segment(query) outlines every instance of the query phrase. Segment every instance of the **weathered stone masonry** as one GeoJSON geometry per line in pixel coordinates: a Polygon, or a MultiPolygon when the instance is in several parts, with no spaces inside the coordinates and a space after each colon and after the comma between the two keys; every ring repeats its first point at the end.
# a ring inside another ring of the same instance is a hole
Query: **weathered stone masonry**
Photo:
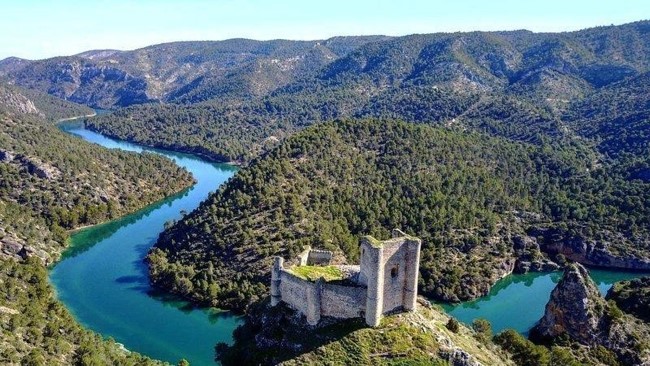
{"type": "MultiPolygon", "coordinates": [[[[383,314],[399,311],[414,311],[416,307],[417,289],[421,240],[407,235],[396,229],[392,233],[393,239],[380,241],[370,237],[363,238],[360,243],[360,264],[356,266],[337,266],[346,274],[342,281],[327,282],[322,278],[315,281],[306,280],[294,274],[290,268],[284,268],[284,258],[276,257],[272,271],[271,300],[273,306],[277,305],[281,300],[304,315],[310,325],[316,325],[322,317],[345,319],[360,317],[365,318],[366,323],[371,326],[378,326],[383,314]]],[[[299,255],[299,266],[312,265],[328,265],[332,257],[332,252],[308,249],[299,255]]]]}

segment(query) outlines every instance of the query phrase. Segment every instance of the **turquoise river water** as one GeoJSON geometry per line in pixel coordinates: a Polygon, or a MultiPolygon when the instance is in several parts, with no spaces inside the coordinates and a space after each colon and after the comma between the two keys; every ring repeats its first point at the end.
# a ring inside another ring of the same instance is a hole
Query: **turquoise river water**
{"type": "MultiPolygon", "coordinates": [[[[136,144],[113,140],[83,128],[83,123],[70,122],[59,125],[64,131],[109,148],[117,148],[134,152],[151,151],[165,155],[190,171],[198,181],[192,188],[123,218],[76,232],[71,238],[71,245],[59,263],[51,270],[50,279],[56,290],[58,297],[84,326],[124,344],[126,348],[155,358],[173,363],[184,357],[194,366],[213,365],[214,345],[218,342],[231,342],[233,331],[240,322],[239,318],[229,313],[210,309],[196,309],[186,302],[167,295],[157,293],[149,286],[146,266],[142,261],[167,221],[180,218],[182,211],[190,211],[236,172],[236,168],[227,165],[210,163],[190,155],[146,148],[136,144]]],[[[562,274],[557,273],[512,275],[499,281],[486,297],[456,305],[443,305],[446,311],[466,323],[480,317],[490,320],[495,332],[511,327],[525,334],[542,315],[550,293],[562,274]]],[[[603,294],[615,281],[638,277],[639,273],[592,270],[592,274],[603,294]]]]}
{"type": "Polygon", "coordinates": [[[236,172],[236,168],[227,165],[210,163],[190,155],[150,149],[126,142],[112,140],[85,129],[80,123],[65,123],[60,125],[63,130],[105,147],[140,152],[144,150],[158,152],[172,159],[192,173],[197,181],[194,187],[123,218],[76,232],[71,236],[71,245],[59,263],[51,270],[50,279],[56,290],[57,295],[81,324],[103,335],[112,337],[128,349],[175,364],[182,358],[187,359],[193,366],[214,365],[214,345],[218,342],[231,342],[233,329],[240,323],[239,318],[227,312],[194,308],[186,302],[157,293],[150,288],[147,275],[147,269],[143,259],[167,221],[180,218],[182,210],[189,212],[236,172]]]}

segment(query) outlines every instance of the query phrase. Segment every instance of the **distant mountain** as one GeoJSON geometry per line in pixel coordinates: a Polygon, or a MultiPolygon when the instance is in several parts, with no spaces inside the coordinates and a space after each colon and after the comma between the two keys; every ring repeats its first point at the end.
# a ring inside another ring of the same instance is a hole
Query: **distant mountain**
{"type": "Polygon", "coordinates": [[[4,76],[8,74],[12,74],[29,65],[32,61],[15,57],[9,57],[0,61],[0,76],[4,76]]]}
{"type": "Polygon", "coordinates": [[[314,71],[301,73],[294,81],[269,92],[278,82],[254,88],[268,78],[241,72],[230,76],[231,84],[222,79],[215,85],[202,84],[184,93],[185,100],[194,102],[209,98],[201,103],[182,106],[135,106],[92,121],[92,128],[114,136],[161,147],[171,147],[192,152],[203,150],[217,160],[248,161],[273,144],[269,143],[311,124],[339,118],[389,118],[479,131],[516,140],[537,143],[547,138],[555,139],[587,134],[583,128],[573,129],[575,117],[569,109],[582,108],[588,111],[591,100],[613,88],[621,87],[650,71],[650,22],[644,21],[619,26],[603,27],[568,33],[487,32],[417,35],[370,41],[314,71]]]}
{"type": "Polygon", "coordinates": [[[338,37],[323,41],[258,41],[243,39],[209,42],[182,42],[162,44],[131,51],[99,50],[85,52],[77,55],[36,61],[29,61],[12,58],[0,61],[0,73],[16,84],[49,93],[58,97],[99,108],[112,108],[154,101],[196,102],[214,97],[245,97],[263,95],[296,79],[306,76],[363,44],[387,38],[378,36],[364,37],[338,37]]]}
{"type": "Polygon", "coordinates": [[[619,26],[600,27],[567,33],[534,33],[527,31],[423,34],[392,38],[380,36],[354,37],[338,37],[320,41],[256,41],[244,39],[232,39],[224,41],[182,42],[162,44],[131,51],[99,50],[89,51],[73,56],[34,61],[11,58],[0,62],[0,73],[16,84],[36,89],[92,107],[111,108],[149,102],[168,102],[195,103],[216,98],[234,103],[267,96],[285,96],[289,98],[297,94],[332,93],[348,93],[356,104],[399,90],[433,87],[463,93],[504,93],[541,101],[550,106],[560,108],[568,101],[584,96],[601,87],[650,70],[650,21],[641,21],[619,26]]]}

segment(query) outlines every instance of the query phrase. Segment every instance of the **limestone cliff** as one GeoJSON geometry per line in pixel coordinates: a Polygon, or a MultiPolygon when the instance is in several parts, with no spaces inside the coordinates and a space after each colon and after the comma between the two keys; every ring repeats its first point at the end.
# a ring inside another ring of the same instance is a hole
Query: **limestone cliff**
{"type": "Polygon", "coordinates": [[[600,294],[595,284],[591,279],[587,270],[581,264],[573,263],[566,266],[563,277],[551,294],[550,299],[546,306],[545,314],[539,322],[531,331],[531,339],[539,341],[552,343],[559,340],[574,342],[595,349],[603,347],[614,354],[623,365],[645,365],[650,364],[650,351],[645,341],[650,333],[650,326],[629,315],[621,312],[613,302],[608,303],[600,294]]]}
{"type": "Polygon", "coordinates": [[[650,257],[638,248],[644,248],[650,245],[648,238],[637,237],[634,242],[621,233],[603,229],[599,231],[596,240],[583,232],[586,228],[578,226],[570,230],[553,227],[533,227],[528,230],[529,235],[543,239],[539,246],[541,251],[552,257],[561,255],[570,260],[586,265],[619,269],[650,270],[650,257]]]}
{"type": "Polygon", "coordinates": [[[0,106],[13,112],[21,114],[32,114],[36,115],[43,116],[40,110],[35,106],[34,102],[21,93],[20,93],[15,90],[10,90],[6,85],[0,85],[0,106]]]}

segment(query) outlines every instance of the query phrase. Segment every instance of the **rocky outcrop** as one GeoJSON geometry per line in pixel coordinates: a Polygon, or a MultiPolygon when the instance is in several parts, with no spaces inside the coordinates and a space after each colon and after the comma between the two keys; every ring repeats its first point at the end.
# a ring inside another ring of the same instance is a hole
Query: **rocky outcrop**
{"type": "Polygon", "coordinates": [[[17,155],[10,151],[0,149],[0,162],[17,164],[27,170],[28,173],[36,176],[42,179],[53,180],[58,179],[62,173],[58,168],[50,164],[45,163],[38,159],[33,157],[20,154],[17,155]]]}
{"type": "Polygon", "coordinates": [[[599,290],[590,278],[588,272],[582,265],[573,263],[567,266],[562,279],[552,292],[549,302],[547,303],[544,316],[531,332],[540,338],[551,339],[566,334],[583,344],[591,344],[596,341],[599,330],[599,322],[604,313],[605,301],[600,295],[599,290]]]}
{"type": "Polygon", "coordinates": [[[0,258],[5,257],[9,257],[17,259],[25,259],[29,257],[37,257],[46,265],[50,263],[51,257],[48,253],[43,250],[26,245],[24,241],[14,236],[10,236],[5,234],[4,230],[0,230],[0,233],[6,235],[0,239],[0,258]]]}
{"type": "Polygon", "coordinates": [[[516,235],[512,239],[514,253],[517,258],[513,270],[514,273],[521,274],[531,272],[550,272],[559,270],[560,266],[556,263],[543,256],[536,238],[529,236],[516,235]]]}
{"type": "Polygon", "coordinates": [[[437,353],[441,358],[449,362],[450,365],[455,366],[482,366],[482,364],[478,362],[467,352],[457,347],[449,349],[442,349],[437,353]]]}
{"type": "Polygon", "coordinates": [[[43,162],[35,158],[31,157],[24,156],[20,156],[18,159],[22,165],[26,168],[29,173],[34,175],[42,179],[52,180],[57,179],[61,176],[61,171],[57,168],[49,164],[43,162]]]}
{"type": "Polygon", "coordinates": [[[4,89],[0,89],[0,105],[10,109],[14,112],[22,114],[34,114],[38,115],[43,116],[43,115],[35,105],[34,102],[25,96],[15,91],[11,92],[7,89],[2,88],[4,89]]]}
{"type": "Polygon", "coordinates": [[[553,228],[533,228],[528,231],[531,236],[544,238],[539,248],[544,252],[553,257],[560,254],[568,259],[585,265],[618,269],[650,270],[650,259],[638,253],[631,252],[628,248],[643,247],[650,244],[646,239],[638,238],[638,242],[633,244],[624,236],[620,233],[616,233],[604,230],[599,232],[600,240],[588,239],[580,235],[572,234],[553,228]],[[616,245],[623,249],[617,250],[616,245]],[[623,243],[630,243],[624,246],[623,243]]]}
{"type": "Polygon", "coordinates": [[[539,342],[552,342],[558,338],[567,339],[591,347],[601,346],[614,353],[622,364],[629,365],[650,365],[650,351],[645,341],[650,333],[650,326],[629,315],[623,313],[614,305],[606,301],[600,294],[595,284],[590,278],[587,270],[581,264],[571,263],[565,269],[563,277],[551,294],[550,299],[546,306],[544,316],[530,332],[530,338],[539,342]]]}
{"type": "Polygon", "coordinates": [[[8,162],[12,161],[15,157],[15,154],[12,152],[5,150],[0,149],[0,162],[8,162]]]}
{"type": "Polygon", "coordinates": [[[3,238],[0,242],[0,252],[7,255],[18,258],[23,258],[20,254],[25,246],[16,240],[18,239],[12,238],[3,238]]]}

